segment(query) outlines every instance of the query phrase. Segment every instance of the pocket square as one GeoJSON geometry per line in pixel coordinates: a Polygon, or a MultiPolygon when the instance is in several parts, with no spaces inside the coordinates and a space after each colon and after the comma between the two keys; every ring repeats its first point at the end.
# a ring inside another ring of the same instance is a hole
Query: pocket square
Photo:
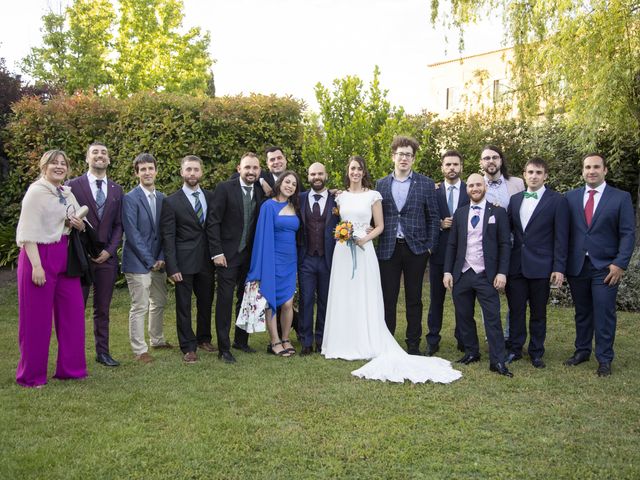
{"type": "Polygon", "coordinates": [[[488,221],[488,224],[495,224],[496,222],[495,216],[491,216],[488,221]]]}

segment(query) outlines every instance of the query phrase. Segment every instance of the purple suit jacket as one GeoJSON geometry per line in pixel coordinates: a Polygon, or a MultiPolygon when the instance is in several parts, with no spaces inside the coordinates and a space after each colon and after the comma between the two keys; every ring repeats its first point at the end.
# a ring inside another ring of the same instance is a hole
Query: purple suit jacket
{"type": "Polygon", "coordinates": [[[89,185],[88,176],[85,174],[68,181],[67,185],[71,187],[73,193],[80,205],[87,205],[89,208],[87,219],[97,232],[99,241],[104,245],[103,249],[110,253],[111,257],[108,262],[117,264],[118,260],[117,255],[117,250],[121,242],[123,234],[123,228],[121,219],[122,201],[124,193],[121,186],[108,179],[108,189],[106,203],[103,213],[102,219],[98,219],[97,208],[89,185]]]}

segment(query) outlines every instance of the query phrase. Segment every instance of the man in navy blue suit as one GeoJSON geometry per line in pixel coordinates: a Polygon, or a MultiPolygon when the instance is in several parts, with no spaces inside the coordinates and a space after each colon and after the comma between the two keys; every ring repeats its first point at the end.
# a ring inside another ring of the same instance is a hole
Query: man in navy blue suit
{"type": "Polygon", "coordinates": [[[157,173],[157,161],[150,153],[142,153],[135,158],[133,166],[140,183],[123,197],[123,207],[122,220],[125,236],[122,259],[122,271],[126,278],[131,298],[131,305],[129,315],[129,334],[131,346],[136,359],[140,362],[147,363],[153,361],[145,341],[145,317],[148,312],[150,342],[153,349],[173,348],[165,339],[163,333],[164,310],[167,298],[165,265],[160,232],[160,218],[164,194],[155,189],[155,180],[157,173]]]}
{"type": "Polygon", "coordinates": [[[595,355],[599,365],[596,373],[600,376],[611,376],[611,363],[614,357],[613,347],[616,328],[616,301],[618,286],[629,263],[635,245],[635,223],[633,207],[630,194],[606,185],[605,178],[607,171],[606,159],[600,153],[590,153],[584,157],[582,174],[587,186],[566,192],[570,213],[570,238],[567,274],[575,309],[576,334],[574,355],[563,363],[572,367],[589,360],[595,333],[595,355]]]}
{"type": "MultiPolygon", "coordinates": [[[[444,271],[443,267],[447,245],[454,212],[460,207],[468,204],[469,200],[466,190],[466,184],[459,179],[463,169],[463,163],[461,154],[455,150],[448,150],[441,156],[441,168],[444,179],[437,187],[437,197],[440,219],[440,233],[437,247],[432,254],[429,259],[430,303],[427,323],[429,331],[426,338],[427,344],[426,356],[431,356],[438,352],[441,338],[440,333],[442,325],[444,303],[446,291],[442,281],[444,271]]],[[[459,349],[464,350],[459,334],[456,328],[456,337],[459,349]]]]}
{"type": "Polygon", "coordinates": [[[394,171],[377,182],[376,188],[382,196],[382,204],[384,219],[384,229],[377,246],[385,311],[385,321],[392,335],[396,327],[396,309],[402,276],[404,280],[407,326],[406,339],[409,354],[420,355],[419,346],[422,334],[422,285],[429,256],[437,245],[440,221],[434,181],[429,178],[414,172],[412,168],[419,145],[415,139],[399,136],[394,138],[391,147],[394,171]]]}
{"type": "Polygon", "coordinates": [[[508,280],[506,288],[509,310],[510,351],[505,362],[510,363],[522,358],[522,350],[527,336],[526,319],[526,308],[528,302],[530,312],[528,353],[533,366],[537,368],[545,368],[543,359],[546,331],[547,305],[551,284],[559,288],[562,284],[566,267],[569,225],[567,202],[561,194],[546,187],[547,165],[542,158],[533,158],[526,163],[524,170],[524,178],[527,185],[527,191],[517,193],[511,197],[508,208],[508,212],[513,238],[508,280]]]}
{"type": "Polygon", "coordinates": [[[310,355],[313,351],[313,343],[315,343],[316,352],[320,352],[322,343],[331,267],[335,243],[333,232],[340,216],[334,214],[335,201],[326,187],[327,175],[324,165],[320,163],[313,163],[308,170],[308,175],[311,191],[300,193],[300,208],[301,212],[303,245],[298,249],[299,265],[299,278],[301,315],[298,324],[298,333],[302,347],[301,355],[310,355]],[[313,318],[315,304],[316,308],[315,332],[313,318]]]}
{"type": "Polygon", "coordinates": [[[498,291],[504,289],[507,279],[510,251],[510,233],[508,219],[505,209],[494,205],[486,200],[485,195],[487,188],[484,178],[478,174],[471,174],[467,180],[467,191],[471,204],[457,209],[454,215],[445,256],[443,283],[447,289],[451,289],[455,307],[456,325],[459,330],[466,354],[457,361],[466,365],[480,361],[479,344],[474,316],[476,298],[481,306],[490,355],[490,370],[504,376],[513,377],[505,364],[505,345],[500,316],[500,300],[498,291]]]}

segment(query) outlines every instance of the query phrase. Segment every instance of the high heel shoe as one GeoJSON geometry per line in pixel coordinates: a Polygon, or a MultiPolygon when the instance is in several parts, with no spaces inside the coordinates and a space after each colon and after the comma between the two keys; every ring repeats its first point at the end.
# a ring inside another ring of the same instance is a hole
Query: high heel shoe
{"type": "Polygon", "coordinates": [[[273,348],[279,345],[282,345],[282,341],[279,342],[273,343],[270,344],[271,349],[271,353],[274,355],[282,357],[287,357],[291,356],[290,352],[288,350],[283,348],[283,349],[277,352],[273,348]]]}

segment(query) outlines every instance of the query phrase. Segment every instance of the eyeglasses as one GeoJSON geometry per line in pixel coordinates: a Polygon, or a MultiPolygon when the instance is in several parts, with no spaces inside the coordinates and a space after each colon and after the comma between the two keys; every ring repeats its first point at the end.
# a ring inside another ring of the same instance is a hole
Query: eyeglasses
{"type": "Polygon", "coordinates": [[[494,160],[494,161],[499,159],[502,158],[498,155],[494,155],[490,156],[486,156],[481,158],[481,160],[486,161],[494,160]]]}
{"type": "Polygon", "coordinates": [[[57,194],[59,199],[59,203],[63,205],[67,205],[67,203],[66,199],[63,195],[62,190],[61,188],[57,188],[57,194]]]}
{"type": "Polygon", "coordinates": [[[411,153],[397,152],[395,154],[398,158],[402,159],[406,159],[410,160],[410,159],[414,158],[414,154],[411,153]]]}

